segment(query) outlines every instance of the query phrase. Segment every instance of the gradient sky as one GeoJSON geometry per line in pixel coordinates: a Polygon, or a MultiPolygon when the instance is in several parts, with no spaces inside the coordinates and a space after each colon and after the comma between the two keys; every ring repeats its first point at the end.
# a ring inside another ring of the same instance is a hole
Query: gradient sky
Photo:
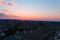
{"type": "MultiPolygon", "coordinates": [[[[0,12],[3,12],[3,14],[10,15],[19,16],[21,19],[26,20],[59,20],[60,22],[60,0],[15,0],[12,6],[9,6],[0,4],[0,12]],[[1,9],[7,10],[9,11],[1,11],[1,9]]],[[[9,1],[7,0],[3,0],[7,2],[9,1]]]]}

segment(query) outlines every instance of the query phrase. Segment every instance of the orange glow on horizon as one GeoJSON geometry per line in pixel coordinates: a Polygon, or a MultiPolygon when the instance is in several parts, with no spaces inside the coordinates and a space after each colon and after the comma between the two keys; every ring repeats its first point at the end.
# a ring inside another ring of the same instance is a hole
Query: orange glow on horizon
{"type": "Polygon", "coordinates": [[[3,13],[7,15],[10,15],[8,16],[15,19],[28,20],[51,20],[58,19],[60,18],[52,15],[50,16],[44,14],[44,12],[39,12],[37,13],[40,14],[41,13],[41,15],[38,15],[34,13],[36,12],[32,13],[34,12],[26,12],[28,11],[23,8],[19,8],[19,6],[15,5],[13,6],[11,6],[13,7],[8,9],[10,10],[5,11],[7,10],[3,10],[3,13]]]}
{"type": "MultiPolygon", "coordinates": [[[[21,13],[21,14],[10,15],[9,13],[11,12],[8,11],[4,11],[3,13],[7,15],[11,18],[23,20],[49,20],[60,19],[58,17],[50,16],[42,15],[44,16],[40,15],[42,16],[33,15],[29,14],[31,15],[25,15],[21,13]]],[[[16,12],[14,13],[20,13],[18,12],[20,11],[16,12]]]]}

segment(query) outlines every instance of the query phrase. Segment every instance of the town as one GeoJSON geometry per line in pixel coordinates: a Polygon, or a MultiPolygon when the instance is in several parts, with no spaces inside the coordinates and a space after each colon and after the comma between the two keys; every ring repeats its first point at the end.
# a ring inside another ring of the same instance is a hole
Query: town
{"type": "Polygon", "coordinates": [[[0,19],[0,40],[16,40],[14,39],[19,40],[49,40],[56,39],[60,39],[59,36],[60,26],[60,22],[50,21],[38,21],[24,20],[25,21],[21,20],[16,20],[4,19],[0,19]],[[58,34],[58,38],[57,36],[58,34]]]}

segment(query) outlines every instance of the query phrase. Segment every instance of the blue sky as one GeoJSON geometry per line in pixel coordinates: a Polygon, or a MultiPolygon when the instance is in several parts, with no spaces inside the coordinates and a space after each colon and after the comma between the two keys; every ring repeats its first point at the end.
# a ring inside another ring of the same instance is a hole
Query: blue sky
{"type": "MultiPolygon", "coordinates": [[[[15,2],[14,3],[19,6],[19,8],[21,8],[24,9],[23,13],[16,13],[17,14],[17,16],[21,16],[22,15],[22,18],[24,16],[24,17],[26,16],[30,18],[31,17],[32,20],[36,20],[37,19],[37,20],[41,20],[42,19],[42,20],[60,20],[60,0],[15,0],[15,2]],[[21,15],[18,14],[21,14],[21,15]],[[27,16],[28,15],[28,16],[27,16]],[[31,17],[32,16],[32,17],[31,17]],[[35,18],[34,18],[35,17],[35,18]]],[[[5,0],[6,2],[8,2],[8,0],[5,0]]],[[[14,13],[12,13],[13,15],[14,13]]],[[[1,7],[0,8],[1,8],[1,7]]],[[[14,9],[15,10],[15,9],[14,9]]]]}
{"type": "MultiPolygon", "coordinates": [[[[19,6],[20,4],[20,7],[22,7],[26,9],[27,11],[30,10],[28,11],[38,12],[59,12],[54,14],[59,14],[60,12],[60,0],[16,0],[16,2],[19,6]]],[[[55,13],[50,13],[53,14],[55,13]]],[[[41,13],[37,13],[39,14],[41,13]]],[[[46,13],[44,13],[44,14],[45,14],[46,13]]]]}

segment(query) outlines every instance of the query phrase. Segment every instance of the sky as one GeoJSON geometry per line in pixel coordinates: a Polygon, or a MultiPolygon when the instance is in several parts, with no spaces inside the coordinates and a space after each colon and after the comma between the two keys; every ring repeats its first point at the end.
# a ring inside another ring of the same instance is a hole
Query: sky
{"type": "MultiPolygon", "coordinates": [[[[4,1],[0,1],[0,11],[2,14],[12,16],[10,15],[17,16],[18,16],[19,19],[24,20],[48,20],[48,21],[52,20],[55,21],[53,20],[60,21],[60,0],[2,0],[4,1]],[[2,3],[1,4],[1,2],[2,2],[2,3]]],[[[14,17],[13,16],[13,18],[14,18],[14,17]]]]}

